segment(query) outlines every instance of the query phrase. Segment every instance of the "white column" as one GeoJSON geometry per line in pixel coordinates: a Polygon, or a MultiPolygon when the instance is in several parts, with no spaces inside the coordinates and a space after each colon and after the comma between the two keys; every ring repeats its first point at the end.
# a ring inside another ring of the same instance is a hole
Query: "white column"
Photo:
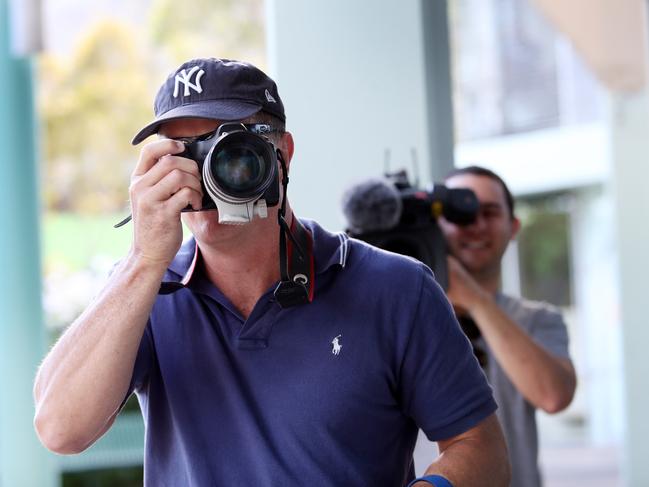
{"type": "Polygon", "coordinates": [[[610,183],[606,184],[577,191],[571,213],[571,256],[575,310],[575,327],[570,330],[571,351],[579,376],[577,395],[570,408],[576,413],[587,413],[590,441],[597,446],[621,445],[624,423],[622,370],[620,305],[618,251],[616,240],[615,218],[610,183]]]}
{"type": "Polygon", "coordinates": [[[640,94],[626,97],[619,95],[613,102],[612,121],[615,200],[616,204],[618,245],[620,252],[620,268],[619,279],[620,285],[621,317],[623,329],[623,348],[626,421],[624,463],[625,485],[630,487],[649,485],[649,469],[647,439],[649,435],[649,420],[646,415],[649,410],[649,363],[647,349],[649,342],[649,314],[647,304],[649,300],[649,220],[649,90],[640,94]]]}

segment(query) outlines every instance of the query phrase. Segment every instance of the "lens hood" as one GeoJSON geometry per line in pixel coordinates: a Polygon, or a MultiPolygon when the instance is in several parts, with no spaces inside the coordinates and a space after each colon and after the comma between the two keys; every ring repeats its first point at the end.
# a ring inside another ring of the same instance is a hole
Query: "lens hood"
{"type": "Polygon", "coordinates": [[[277,171],[277,158],[274,147],[268,140],[261,136],[247,131],[243,125],[237,124],[227,124],[226,129],[230,126],[239,127],[238,130],[228,132],[221,130],[220,134],[205,159],[202,169],[203,182],[207,193],[213,200],[220,200],[233,204],[253,202],[261,198],[271,185],[278,182],[277,171]]]}

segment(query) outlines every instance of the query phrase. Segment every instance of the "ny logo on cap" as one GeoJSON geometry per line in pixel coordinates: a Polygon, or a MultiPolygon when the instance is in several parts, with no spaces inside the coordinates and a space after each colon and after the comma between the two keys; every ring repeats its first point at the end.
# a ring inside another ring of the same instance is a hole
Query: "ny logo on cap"
{"type": "Polygon", "coordinates": [[[175,84],[173,96],[175,99],[178,95],[179,87],[179,83],[184,84],[184,91],[183,96],[190,96],[190,87],[198,93],[202,93],[202,89],[200,81],[205,72],[197,66],[195,66],[188,72],[184,69],[175,75],[175,84]],[[191,82],[192,76],[196,74],[194,83],[191,82]]]}

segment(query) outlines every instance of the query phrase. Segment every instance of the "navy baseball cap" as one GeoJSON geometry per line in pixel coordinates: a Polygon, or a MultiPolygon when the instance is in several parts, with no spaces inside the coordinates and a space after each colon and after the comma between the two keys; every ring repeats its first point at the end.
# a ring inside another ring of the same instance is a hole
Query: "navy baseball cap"
{"type": "Polygon", "coordinates": [[[248,63],[225,59],[210,58],[208,59],[195,59],[184,63],[171,74],[160,88],[156,96],[154,104],[155,119],[138,132],[132,140],[132,144],[137,145],[150,135],[157,133],[160,126],[164,122],[181,118],[203,118],[230,121],[241,120],[263,111],[275,116],[285,122],[284,107],[278,93],[276,83],[261,70],[248,63]]]}

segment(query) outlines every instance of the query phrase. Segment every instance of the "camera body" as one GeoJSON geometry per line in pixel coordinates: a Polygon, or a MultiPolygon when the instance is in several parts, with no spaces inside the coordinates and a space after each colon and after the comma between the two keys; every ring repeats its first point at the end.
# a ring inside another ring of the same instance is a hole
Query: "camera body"
{"type": "Polygon", "coordinates": [[[189,206],[182,211],[198,211],[219,209],[219,223],[234,224],[242,224],[250,222],[255,216],[262,218],[267,217],[267,208],[278,205],[280,196],[276,149],[266,135],[274,130],[269,124],[224,123],[213,133],[194,139],[184,140],[186,148],[179,156],[194,160],[197,164],[202,177],[201,183],[204,195],[201,210],[194,210],[189,206]]]}
{"type": "MultiPolygon", "coordinates": [[[[432,269],[438,282],[445,291],[448,287],[447,256],[447,246],[437,219],[442,215],[448,220],[461,225],[471,224],[475,219],[479,209],[479,203],[473,191],[466,189],[451,189],[439,184],[435,184],[432,191],[424,190],[411,186],[406,170],[385,174],[385,183],[395,186],[398,202],[389,201],[387,196],[376,205],[377,212],[379,207],[392,206],[399,209],[392,221],[396,222],[388,228],[375,229],[358,225],[347,233],[351,236],[383,249],[418,259],[432,269]]],[[[354,197],[362,199],[364,195],[359,193],[354,197]]],[[[366,207],[364,213],[370,213],[366,207]]]]}

